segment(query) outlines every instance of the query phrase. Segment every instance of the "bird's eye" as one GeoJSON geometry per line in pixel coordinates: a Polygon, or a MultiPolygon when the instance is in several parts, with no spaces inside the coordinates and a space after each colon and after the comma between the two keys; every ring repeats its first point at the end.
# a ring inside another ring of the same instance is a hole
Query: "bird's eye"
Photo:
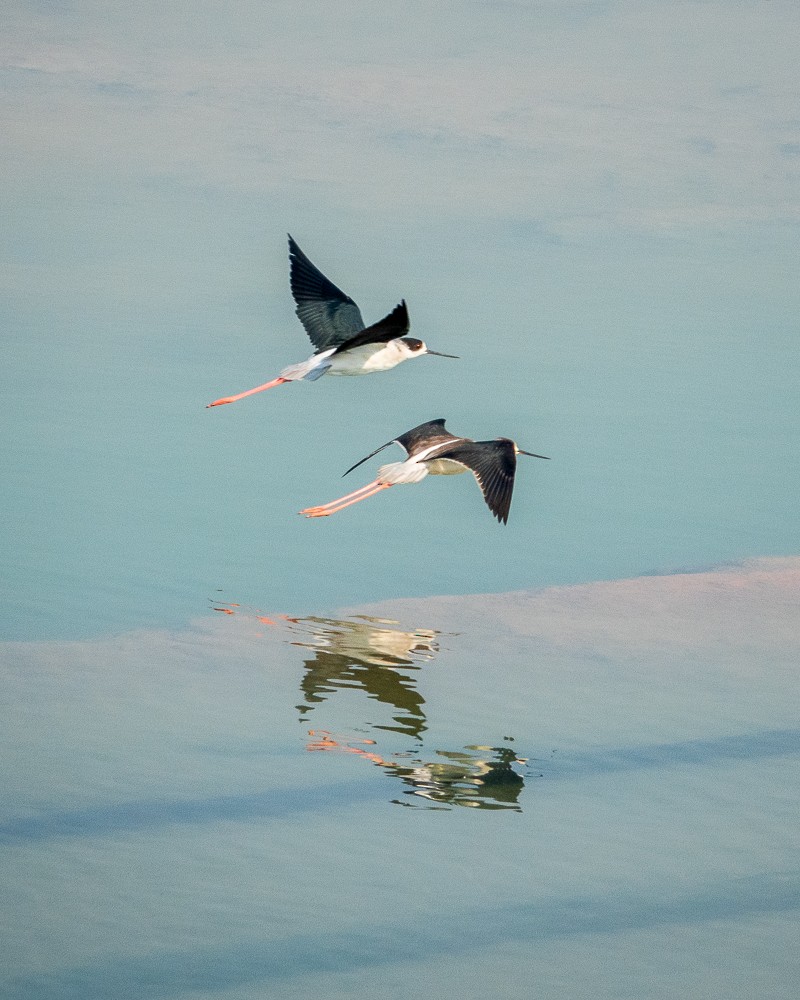
{"type": "Polygon", "coordinates": [[[424,345],[423,342],[415,338],[402,338],[404,342],[410,350],[414,352],[418,352],[424,349],[424,345]]]}

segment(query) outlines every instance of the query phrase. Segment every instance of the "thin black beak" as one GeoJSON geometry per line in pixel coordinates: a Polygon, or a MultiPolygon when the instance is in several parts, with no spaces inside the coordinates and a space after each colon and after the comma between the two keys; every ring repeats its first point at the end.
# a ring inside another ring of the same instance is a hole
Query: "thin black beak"
{"type": "Polygon", "coordinates": [[[459,359],[459,356],[450,355],[428,349],[426,349],[426,353],[430,355],[434,355],[448,358],[459,359]]]}
{"type": "Polygon", "coordinates": [[[528,452],[518,448],[518,454],[526,455],[526,456],[539,458],[540,459],[550,460],[550,456],[544,456],[533,453],[528,452]]]}

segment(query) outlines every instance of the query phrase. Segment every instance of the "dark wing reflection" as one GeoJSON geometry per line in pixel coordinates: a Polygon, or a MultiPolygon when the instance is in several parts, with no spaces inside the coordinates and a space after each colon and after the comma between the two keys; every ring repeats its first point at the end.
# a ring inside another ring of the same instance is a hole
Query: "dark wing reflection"
{"type": "Polygon", "coordinates": [[[414,798],[408,800],[392,799],[395,804],[435,809],[444,809],[455,806],[489,809],[509,809],[521,811],[518,799],[524,785],[524,777],[514,769],[514,765],[526,765],[528,760],[518,757],[510,748],[469,745],[460,751],[437,750],[435,760],[412,759],[409,753],[397,753],[387,760],[378,751],[377,742],[369,738],[336,736],[330,732],[312,730],[309,734],[312,738],[306,748],[311,751],[333,751],[357,755],[382,768],[385,773],[397,778],[407,787],[403,794],[414,798]]]}
{"type": "MultiPolygon", "coordinates": [[[[462,751],[437,751],[437,760],[424,763],[420,761],[413,766],[391,764],[385,768],[387,773],[394,774],[410,787],[403,794],[423,798],[435,804],[463,806],[488,809],[512,809],[522,811],[517,801],[524,786],[524,779],[511,765],[527,763],[507,747],[469,746],[462,751]]],[[[412,801],[392,800],[398,804],[413,805],[412,801]]]]}
{"type": "Polygon", "coordinates": [[[416,681],[411,672],[418,671],[420,660],[431,659],[438,650],[434,630],[401,631],[380,626],[391,623],[372,618],[337,620],[311,616],[293,621],[307,632],[303,641],[294,641],[295,645],[313,650],[313,655],[305,660],[305,672],[300,684],[305,703],[297,706],[304,723],[314,708],[339,689],[362,689],[371,698],[394,707],[393,724],[375,725],[371,728],[387,730],[419,738],[427,727],[423,710],[424,700],[416,688],[416,681]]]}

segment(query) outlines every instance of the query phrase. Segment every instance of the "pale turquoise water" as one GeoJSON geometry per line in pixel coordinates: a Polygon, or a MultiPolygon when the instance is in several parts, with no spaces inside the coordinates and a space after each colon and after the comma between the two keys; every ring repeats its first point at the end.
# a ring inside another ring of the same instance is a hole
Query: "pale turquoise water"
{"type": "MultiPolygon", "coordinates": [[[[251,386],[308,350],[290,303],[283,229],[270,224],[251,234],[247,257],[233,245],[234,227],[183,199],[172,206],[172,270],[168,289],[140,258],[113,263],[91,257],[65,269],[71,287],[55,292],[55,261],[22,269],[26,282],[45,269],[43,294],[11,295],[3,319],[4,468],[1,548],[3,631],[9,638],[80,637],[142,625],[182,625],[216,595],[316,614],[365,600],[436,593],[468,593],[627,576],[798,550],[796,441],[800,438],[800,387],[794,294],[768,297],[777,278],[764,256],[745,261],[726,245],[652,246],[643,260],[629,243],[616,258],[598,258],[594,248],[543,246],[501,227],[453,241],[431,275],[424,260],[446,236],[429,228],[417,234],[421,245],[386,246],[370,255],[356,245],[334,255],[331,238],[301,231],[304,246],[358,296],[366,316],[378,315],[403,293],[410,299],[415,332],[462,359],[423,358],[382,376],[291,385],[213,411],[203,405],[221,394],[251,386]],[[553,461],[521,460],[510,524],[502,529],[488,515],[476,486],[465,478],[437,479],[387,493],[316,524],[295,513],[368,481],[375,461],[341,483],[342,471],[380,444],[424,420],[444,415],[455,432],[480,439],[507,434],[553,461]],[[490,262],[505,273],[490,284],[479,270],[490,262]]],[[[156,242],[166,235],[158,211],[172,203],[151,193],[140,221],[156,242]]],[[[92,204],[85,219],[60,220],[73,237],[110,207],[92,204]]]]}

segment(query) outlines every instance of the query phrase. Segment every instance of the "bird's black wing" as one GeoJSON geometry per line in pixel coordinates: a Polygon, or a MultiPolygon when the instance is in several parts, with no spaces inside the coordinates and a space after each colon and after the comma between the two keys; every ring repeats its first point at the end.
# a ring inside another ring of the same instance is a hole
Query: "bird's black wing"
{"type": "MultiPolygon", "coordinates": [[[[406,432],[394,440],[411,456],[423,450],[438,444],[443,444],[465,440],[449,433],[445,428],[445,419],[439,418],[424,423],[406,432]]],[[[437,452],[437,457],[441,453],[437,452]]]]}
{"type": "Polygon", "coordinates": [[[362,330],[347,340],[338,345],[338,351],[344,351],[364,345],[386,343],[391,340],[402,337],[409,332],[410,322],[405,301],[404,299],[393,311],[381,320],[362,330]]]}
{"type": "Polygon", "coordinates": [[[409,456],[438,443],[444,444],[464,440],[456,437],[444,429],[445,419],[439,418],[419,425],[400,436],[387,442],[349,468],[343,475],[343,477],[393,443],[399,444],[409,456]]]}
{"type": "Polygon", "coordinates": [[[295,311],[317,352],[343,344],[366,327],[357,304],[336,286],[313,264],[289,234],[290,272],[290,286],[297,307],[295,311]]]}
{"type": "Polygon", "coordinates": [[[462,464],[473,472],[482,491],[486,503],[494,516],[502,523],[507,524],[513,491],[516,466],[516,455],[513,441],[506,439],[498,439],[493,441],[456,443],[437,452],[434,458],[447,458],[462,464]]]}

